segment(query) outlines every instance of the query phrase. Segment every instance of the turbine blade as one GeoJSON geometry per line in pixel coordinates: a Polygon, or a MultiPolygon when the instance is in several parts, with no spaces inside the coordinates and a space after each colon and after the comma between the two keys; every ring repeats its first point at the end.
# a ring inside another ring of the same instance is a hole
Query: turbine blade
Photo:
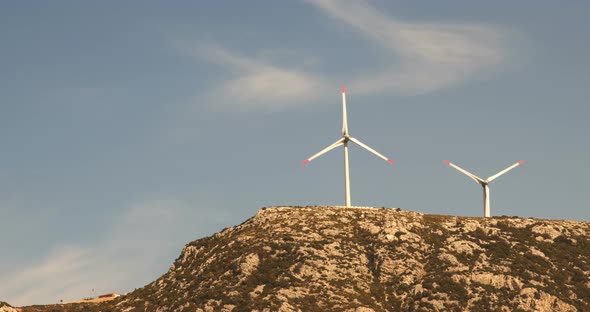
{"type": "Polygon", "coordinates": [[[309,158],[305,160],[301,163],[302,166],[305,165],[314,159],[320,156],[337,147],[343,144],[344,142],[344,138],[342,138],[330,145],[314,155],[309,158]]]}
{"type": "Polygon", "coordinates": [[[388,162],[393,165],[395,164],[394,161],[388,158],[374,150],[357,139],[350,137],[350,140],[355,143],[364,148],[370,152],[388,162]]]}
{"type": "Polygon", "coordinates": [[[485,181],[490,182],[494,180],[500,176],[506,173],[524,162],[524,160],[519,160],[518,162],[512,165],[496,174],[490,177],[485,181]]]}
{"type": "Polygon", "coordinates": [[[345,135],[348,133],[347,118],[346,98],[346,92],[344,84],[342,86],[342,97],[343,117],[343,121],[342,134],[345,135]]]}
{"type": "Polygon", "coordinates": [[[473,174],[448,161],[449,160],[444,160],[444,163],[456,169],[474,180],[478,183],[482,183],[485,182],[484,180],[473,174]]]}

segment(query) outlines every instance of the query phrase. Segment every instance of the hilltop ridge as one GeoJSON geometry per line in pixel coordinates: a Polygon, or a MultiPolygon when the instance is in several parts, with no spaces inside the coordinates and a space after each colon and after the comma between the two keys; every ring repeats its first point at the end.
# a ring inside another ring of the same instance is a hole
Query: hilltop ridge
{"type": "Polygon", "coordinates": [[[0,312],[17,312],[18,310],[11,306],[7,303],[2,301],[0,301],[0,312]]]}
{"type": "MultiPolygon", "coordinates": [[[[111,302],[85,307],[87,311],[360,311],[590,311],[590,223],[586,222],[508,217],[480,218],[424,214],[396,209],[325,207],[270,207],[259,210],[256,215],[239,225],[225,229],[211,236],[196,240],[186,245],[167,273],[155,281],[111,302]]],[[[80,309],[71,305],[67,311],[80,309]]]]}

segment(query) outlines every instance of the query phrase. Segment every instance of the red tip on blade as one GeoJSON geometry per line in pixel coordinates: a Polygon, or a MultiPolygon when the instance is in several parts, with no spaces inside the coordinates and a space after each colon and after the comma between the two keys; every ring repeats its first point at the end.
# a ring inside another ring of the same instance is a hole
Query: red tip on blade
{"type": "Polygon", "coordinates": [[[443,160],[443,161],[445,164],[450,165],[450,162],[447,160],[443,160]]]}
{"type": "Polygon", "coordinates": [[[391,159],[386,160],[392,165],[395,165],[394,161],[391,159]]]}
{"type": "Polygon", "coordinates": [[[519,160],[518,163],[520,164],[524,163],[524,160],[519,160]]]}
{"type": "Polygon", "coordinates": [[[303,166],[310,162],[310,161],[311,160],[307,159],[305,160],[300,164],[303,166]]]}
{"type": "Polygon", "coordinates": [[[342,84],[342,93],[345,93],[346,91],[344,84],[342,84]]]}

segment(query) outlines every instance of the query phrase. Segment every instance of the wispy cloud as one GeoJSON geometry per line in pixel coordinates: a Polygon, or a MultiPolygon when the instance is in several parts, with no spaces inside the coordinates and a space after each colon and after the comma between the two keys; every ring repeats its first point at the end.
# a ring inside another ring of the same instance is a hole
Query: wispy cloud
{"type": "MultiPolygon", "coordinates": [[[[425,23],[405,22],[387,15],[367,1],[347,0],[308,0],[309,3],[346,27],[345,31],[353,30],[356,35],[371,41],[382,50],[377,55],[390,55],[382,61],[380,66],[359,72],[356,68],[357,76],[347,76],[346,83],[350,90],[357,94],[389,94],[408,95],[423,94],[460,84],[478,75],[491,72],[507,59],[505,45],[507,32],[497,27],[475,24],[425,23]]],[[[342,82],[318,71],[305,70],[292,65],[277,65],[265,58],[250,57],[215,45],[200,45],[189,48],[193,55],[224,67],[231,74],[230,78],[222,82],[206,95],[196,100],[213,108],[233,110],[280,110],[320,99],[342,82]]],[[[367,48],[367,56],[375,52],[367,48]]],[[[301,58],[301,65],[306,63],[305,58],[301,58]]]]}
{"type": "Polygon", "coordinates": [[[205,97],[200,97],[199,101],[205,102],[211,108],[223,110],[227,109],[236,110],[280,110],[290,106],[305,103],[320,96],[326,89],[328,84],[326,80],[319,75],[300,69],[274,65],[269,61],[237,54],[219,46],[211,45],[200,45],[191,47],[192,53],[213,63],[226,67],[228,71],[232,73],[232,77],[215,88],[205,97]]]}
{"type": "Polygon", "coordinates": [[[398,64],[369,72],[363,77],[357,77],[352,87],[357,92],[392,92],[406,94],[416,94],[425,93],[460,83],[477,73],[493,68],[505,60],[503,33],[497,29],[489,26],[468,24],[414,23],[403,22],[386,15],[365,1],[345,0],[310,0],[308,1],[334,19],[344,23],[361,35],[372,40],[391,53],[398,64]]]}
{"type": "Polygon", "coordinates": [[[198,218],[199,212],[182,202],[174,200],[149,200],[131,206],[121,214],[102,240],[88,245],[66,245],[56,247],[42,259],[19,269],[13,269],[9,274],[3,274],[0,286],[1,299],[13,305],[28,305],[36,303],[55,303],[60,300],[71,301],[111,291],[125,292],[141,287],[156,278],[165,271],[179,253],[182,246],[192,239],[197,238],[195,233],[182,233],[180,229],[198,229],[201,222],[212,222],[213,217],[198,218]]]}

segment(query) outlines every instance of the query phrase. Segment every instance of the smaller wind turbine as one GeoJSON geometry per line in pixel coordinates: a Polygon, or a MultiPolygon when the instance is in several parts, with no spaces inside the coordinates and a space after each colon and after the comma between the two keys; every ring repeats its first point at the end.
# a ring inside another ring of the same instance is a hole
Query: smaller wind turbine
{"type": "Polygon", "coordinates": [[[500,176],[506,173],[524,162],[524,160],[520,160],[516,163],[501,171],[495,175],[491,176],[484,180],[473,174],[448,161],[449,160],[444,160],[444,163],[456,169],[474,180],[478,183],[483,187],[484,207],[484,217],[490,217],[490,211],[489,194],[490,192],[488,184],[500,176]]]}
{"type": "Polygon", "coordinates": [[[341,145],[344,145],[344,166],[345,174],[344,172],[345,180],[345,204],[347,208],[351,207],[350,190],[349,168],[348,149],[348,143],[353,142],[382,159],[394,165],[394,161],[382,155],[360,141],[350,136],[348,132],[347,120],[346,97],[345,88],[342,84],[342,98],[343,116],[342,137],[334,143],[330,145],[311,157],[303,161],[301,165],[305,165],[316,158],[341,145]]]}

